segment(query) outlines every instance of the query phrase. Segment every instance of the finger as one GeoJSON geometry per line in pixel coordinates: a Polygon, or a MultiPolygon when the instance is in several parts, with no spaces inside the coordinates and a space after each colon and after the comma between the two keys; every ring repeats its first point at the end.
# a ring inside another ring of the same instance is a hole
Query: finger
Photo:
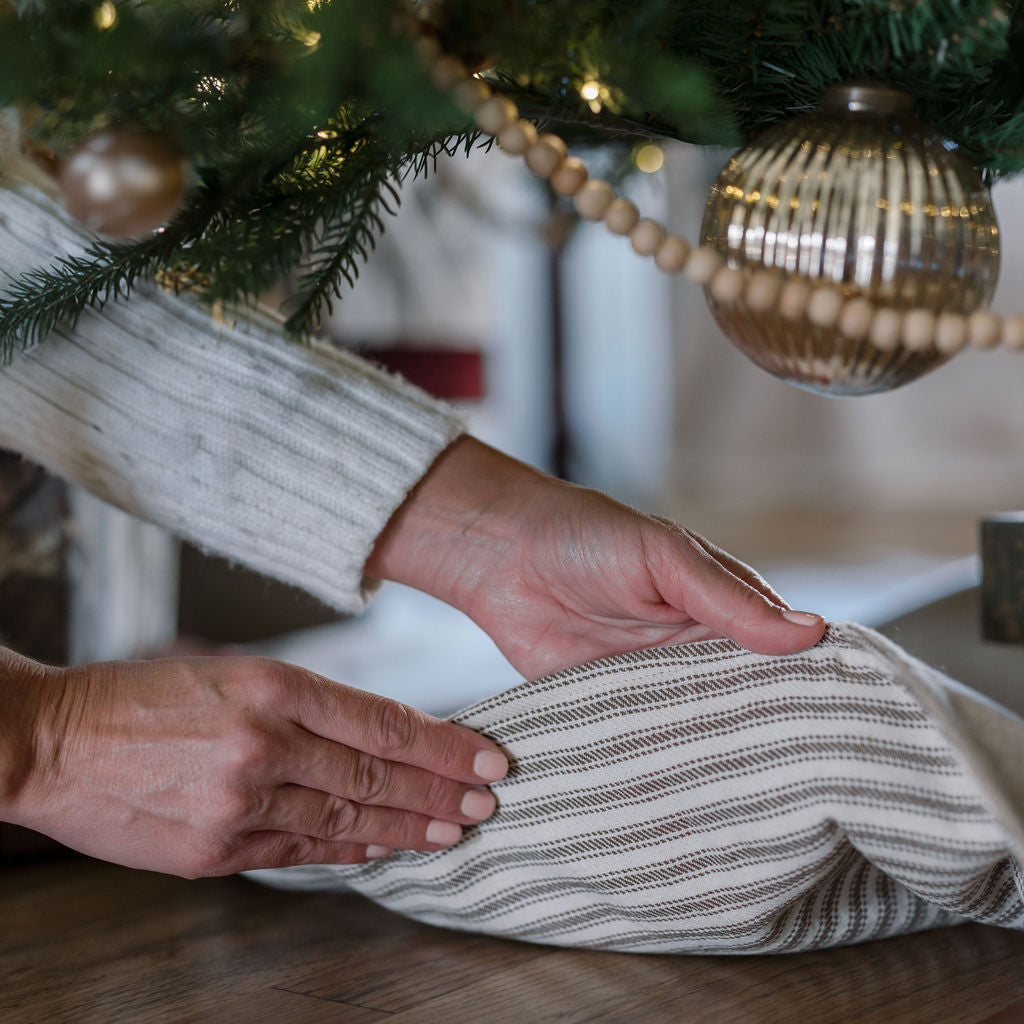
{"type": "Polygon", "coordinates": [[[286,785],[275,790],[267,801],[261,819],[261,824],[276,831],[305,835],[326,841],[365,844],[394,848],[433,851],[455,844],[462,836],[462,827],[454,822],[431,818],[426,815],[384,807],[373,807],[300,786],[286,785]]]}
{"type": "Polygon", "coordinates": [[[249,836],[243,848],[239,851],[232,873],[243,871],[314,864],[360,864],[377,858],[367,855],[367,846],[355,843],[329,841],[295,833],[260,831],[249,836]]]}
{"type": "Polygon", "coordinates": [[[418,767],[445,777],[468,783],[494,782],[504,777],[508,769],[508,760],[492,742],[468,729],[441,720],[403,704],[340,684],[291,666],[281,666],[282,670],[291,672],[293,679],[291,712],[295,720],[312,733],[380,758],[418,767]]]}
{"type": "Polygon", "coordinates": [[[787,654],[806,649],[819,641],[826,628],[825,620],[813,613],[798,612],[775,603],[727,569],[694,538],[680,534],[674,558],[664,557],[660,560],[659,588],[666,600],[685,610],[691,617],[754,652],[766,654],[787,654]],[[679,545],[684,539],[686,543],[681,551],[679,545]]]}
{"type": "Polygon", "coordinates": [[[701,535],[688,531],[690,535],[706,552],[729,572],[764,596],[772,603],[782,608],[789,608],[790,606],[758,571],[713,543],[701,535]]]}
{"type": "Polygon", "coordinates": [[[494,813],[497,799],[487,789],[458,782],[419,768],[391,761],[345,747],[302,730],[303,759],[291,758],[284,767],[284,776],[271,781],[295,784],[371,806],[383,806],[416,812],[431,817],[466,824],[479,822],[494,813]]]}

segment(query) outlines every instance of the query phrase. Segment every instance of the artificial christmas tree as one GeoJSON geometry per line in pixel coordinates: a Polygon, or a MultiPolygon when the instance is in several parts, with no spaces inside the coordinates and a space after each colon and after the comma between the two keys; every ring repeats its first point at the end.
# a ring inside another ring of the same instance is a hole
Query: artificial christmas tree
{"type": "MultiPolygon", "coordinates": [[[[0,101],[20,108],[27,147],[45,162],[64,167],[75,147],[110,133],[154,133],[194,168],[195,181],[180,212],[157,232],[131,241],[99,240],[85,256],[32,271],[10,285],[0,303],[4,351],[42,338],[55,323],[128,290],[139,274],[200,281],[208,301],[251,302],[286,271],[298,269],[299,286],[288,311],[287,330],[300,337],[314,329],[322,311],[359,270],[405,175],[427,172],[439,153],[472,148],[482,131],[495,130],[562,194],[574,192],[586,172],[560,144],[607,142],[628,162],[632,141],[661,136],[714,145],[743,143],[767,126],[812,110],[826,87],[854,79],[884,81],[913,97],[917,114],[960,150],[988,183],[1024,165],[1024,87],[1019,73],[1022,22],[1015,6],[998,3],[827,2],[810,4],[616,2],[606,0],[415,3],[358,4],[349,0],[281,0],[273,4],[83,4],[57,1],[9,4],[0,18],[0,101]],[[536,124],[551,137],[537,142],[530,134],[536,124]],[[491,104],[476,124],[465,114],[491,104]]],[[[719,269],[704,251],[692,255],[591,181],[576,205],[608,198],[607,223],[670,271],[691,264],[693,278],[710,277],[719,269]]],[[[937,343],[903,308],[879,307],[879,333],[924,349],[937,343]]],[[[972,330],[980,342],[1018,344],[1020,322],[979,322],[972,330]]],[[[751,290],[733,274],[720,274],[717,301],[749,303],[751,290]]],[[[853,274],[840,280],[843,300],[865,299],[853,274]]],[[[812,317],[837,301],[828,295],[804,302],[812,317]]],[[[957,278],[973,273],[968,253],[953,266],[957,278]]],[[[956,320],[944,335],[972,334],[956,320]]],[[[123,230],[135,231],[147,218],[129,218],[123,230]]]]}

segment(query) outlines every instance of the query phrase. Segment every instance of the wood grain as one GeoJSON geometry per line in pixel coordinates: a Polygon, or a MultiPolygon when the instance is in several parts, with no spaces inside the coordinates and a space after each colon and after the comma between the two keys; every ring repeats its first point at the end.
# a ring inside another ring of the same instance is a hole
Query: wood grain
{"type": "Polygon", "coordinates": [[[832,951],[776,957],[659,957],[562,950],[434,929],[404,920],[357,897],[270,891],[240,878],[186,881],[80,859],[4,868],[0,873],[0,1019],[6,1024],[181,1024],[185,1022],[391,1023],[502,1024],[602,1021],[832,1024],[843,1019],[863,1024],[980,1024],[986,1020],[1013,1021],[1014,1005],[1024,1003],[1024,934],[972,925],[832,951]]]}

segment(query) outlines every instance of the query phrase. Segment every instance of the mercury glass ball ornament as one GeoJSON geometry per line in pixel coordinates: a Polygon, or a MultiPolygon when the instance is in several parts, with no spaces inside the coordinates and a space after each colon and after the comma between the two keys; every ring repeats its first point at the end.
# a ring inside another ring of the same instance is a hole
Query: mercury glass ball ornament
{"type": "MultiPolygon", "coordinates": [[[[999,233],[990,195],[975,168],[954,144],[913,116],[913,99],[905,92],[881,85],[857,83],[828,88],[817,111],[772,127],[729,159],[712,188],[702,224],[702,243],[720,252],[729,266],[748,269],[773,268],[784,278],[831,285],[845,298],[864,297],[875,309],[901,311],[921,306],[934,313],[969,313],[988,303],[995,289],[999,268],[999,233]]],[[[743,352],[762,368],[803,388],[829,395],[859,395],[890,390],[917,378],[950,358],[933,344],[908,348],[893,330],[841,332],[834,317],[822,327],[804,316],[782,316],[777,305],[755,311],[745,301],[723,304],[704,289],[720,327],[743,352]]]]}
{"type": "Polygon", "coordinates": [[[108,130],[92,135],[73,150],[61,166],[59,180],[66,207],[73,216],[91,230],[113,238],[130,238],[142,236],[165,224],[180,208],[186,190],[187,165],[180,153],[161,135],[127,130],[108,130]]]}

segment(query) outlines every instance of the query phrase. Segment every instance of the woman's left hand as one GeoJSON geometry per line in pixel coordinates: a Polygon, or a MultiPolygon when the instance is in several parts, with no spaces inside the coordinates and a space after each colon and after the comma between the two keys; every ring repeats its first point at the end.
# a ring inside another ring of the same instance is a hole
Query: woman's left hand
{"type": "Polygon", "coordinates": [[[769,654],[791,653],[814,645],[826,630],[822,617],[792,610],[753,570],[691,531],[628,507],[599,492],[571,485],[539,472],[469,437],[462,437],[444,453],[384,530],[366,568],[369,574],[413,585],[464,611],[487,632],[516,669],[531,678],[600,657],[651,646],[727,637],[754,651],[769,654]]]}

